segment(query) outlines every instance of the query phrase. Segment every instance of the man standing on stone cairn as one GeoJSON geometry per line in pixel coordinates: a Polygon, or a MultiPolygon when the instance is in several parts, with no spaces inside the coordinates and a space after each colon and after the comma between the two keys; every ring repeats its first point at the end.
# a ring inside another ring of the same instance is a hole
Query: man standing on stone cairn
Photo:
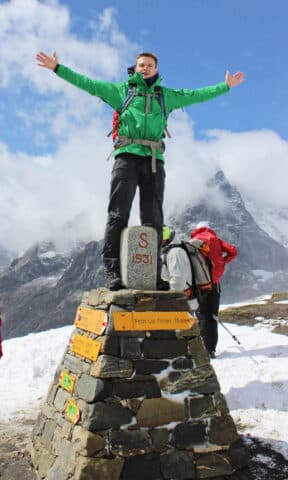
{"type": "Polygon", "coordinates": [[[127,226],[134,196],[138,185],[140,192],[140,215],[142,224],[154,227],[158,234],[157,290],[169,290],[169,285],[161,279],[161,250],[162,238],[164,185],[165,177],[163,152],[164,148],[163,140],[168,116],[173,110],[214,98],[229,91],[229,89],[238,85],[244,80],[244,75],[241,71],[231,76],[228,70],[224,81],[213,86],[193,90],[185,89],[173,89],[165,87],[160,87],[161,79],[158,72],[158,59],[153,53],[142,52],[137,56],[133,74],[124,82],[115,83],[99,80],[94,80],[80,74],[59,63],[56,51],[50,56],[40,51],[36,56],[39,66],[52,70],[61,78],[103,100],[120,113],[119,124],[119,133],[114,152],[115,162],[113,168],[107,221],[104,239],[103,254],[103,261],[106,274],[106,287],[113,291],[122,288],[120,269],[120,239],[121,231],[127,226]]]}

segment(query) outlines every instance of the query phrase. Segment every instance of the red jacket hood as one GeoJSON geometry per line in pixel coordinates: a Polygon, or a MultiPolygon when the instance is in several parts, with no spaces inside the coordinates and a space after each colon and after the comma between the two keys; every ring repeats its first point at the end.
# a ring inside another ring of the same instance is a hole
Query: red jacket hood
{"type": "Polygon", "coordinates": [[[209,237],[209,234],[216,237],[216,234],[211,228],[207,227],[199,227],[201,228],[197,228],[192,231],[191,232],[190,237],[191,239],[197,237],[199,233],[200,234],[207,233],[209,237]]]}
{"type": "Polygon", "coordinates": [[[236,247],[221,239],[216,234],[211,228],[207,227],[201,227],[196,229],[191,232],[190,238],[198,238],[202,240],[209,245],[210,250],[208,255],[212,263],[212,277],[214,283],[218,283],[220,279],[224,273],[225,269],[225,265],[235,259],[237,255],[237,251],[236,247]]]}

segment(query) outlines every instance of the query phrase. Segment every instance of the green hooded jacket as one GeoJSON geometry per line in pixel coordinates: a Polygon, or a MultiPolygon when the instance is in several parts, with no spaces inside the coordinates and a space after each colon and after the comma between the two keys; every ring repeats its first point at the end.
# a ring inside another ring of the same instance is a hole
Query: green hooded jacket
{"type": "MultiPolygon", "coordinates": [[[[160,76],[149,88],[142,75],[138,72],[129,77],[126,82],[110,82],[98,80],[94,80],[76,72],[63,65],[58,65],[56,74],[63,79],[81,89],[86,91],[92,95],[98,97],[111,106],[114,110],[121,111],[122,105],[127,95],[129,84],[136,85],[137,93],[143,94],[153,93],[156,86],[160,85],[161,81],[160,76]]],[[[119,135],[134,139],[140,139],[158,141],[164,137],[164,133],[168,118],[164,118],[159,104],[156,98],[152,97],[149,110],[146,114],[145,111],[147,96],[138,96],[136,95],[121,116],[119,135]]],[[[228,92],[229,88],[225,81],[215,85],[193,90],[187,89],[174,89],[163,87],[162,88],[167,117],[173,110],[212,99],[224,93],[228,92]]],[[[115,155],[125,152],[131,153],[142,156],[151,156],[151,148],[149,147],[134,143],[115,149],[115,155]]],[[[163,154],[157,150],[156,154],[156,158],[163,161],[163,154]]]]}

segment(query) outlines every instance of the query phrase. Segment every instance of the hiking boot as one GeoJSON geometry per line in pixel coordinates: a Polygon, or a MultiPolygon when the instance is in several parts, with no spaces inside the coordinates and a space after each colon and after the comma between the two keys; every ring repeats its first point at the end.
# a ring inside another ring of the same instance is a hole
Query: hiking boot
{"type": "Polygon", "coordinates": [[[169,291],[170,289],[170,287],[169,282],[168,282],[164,280],[160,277],[158,279],[157,277],[156,288],[157,290],[162,291],[169,291]]]}
{"type": "Polygon", "coordinates": [[[121,278],[119,273],[112,271],[106,273],[106,288],[112,291],[116,291],[121,289],[124,288],[122,282],[121,278]]]}

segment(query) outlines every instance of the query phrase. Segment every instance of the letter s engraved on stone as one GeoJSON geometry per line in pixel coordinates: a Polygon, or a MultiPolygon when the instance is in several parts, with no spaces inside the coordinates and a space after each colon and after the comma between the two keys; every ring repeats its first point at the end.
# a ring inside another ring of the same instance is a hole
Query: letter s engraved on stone
{"type": "Polygon", "coordinates": [[[147,233],[143,232],[141,234],[140,232],[139,239],[140,237],[139,246],[142,248],[148,248],[146,247],[150,244],[149,243],[146,237],[147,237],[147,233]]]}

